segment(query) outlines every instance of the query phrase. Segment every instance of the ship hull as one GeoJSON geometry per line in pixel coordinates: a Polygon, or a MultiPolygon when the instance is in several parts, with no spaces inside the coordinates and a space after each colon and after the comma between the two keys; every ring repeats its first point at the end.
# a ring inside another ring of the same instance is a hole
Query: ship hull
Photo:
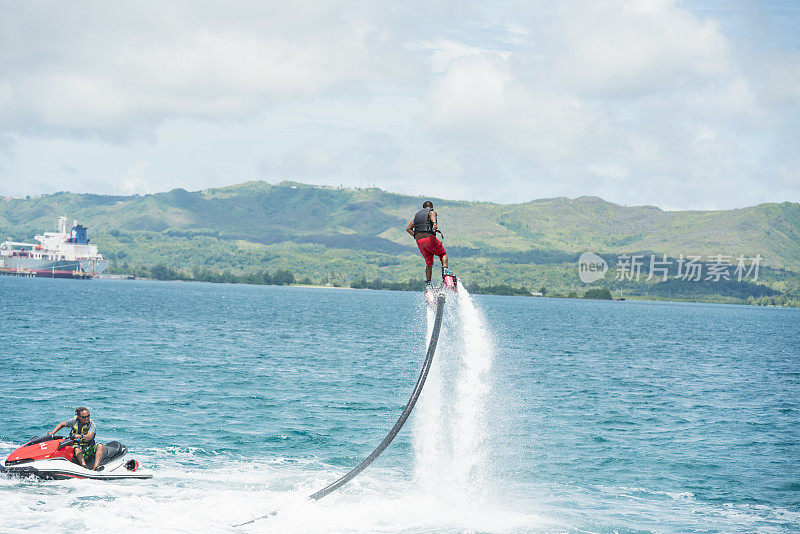
{"type": "Polygon", "coordinates": [[[57,261],[20,257],[5,257],[0,264],[0,274],[6,275],[54,278],[76,278],[81,279],[90,278],[105,271],[108,265],[108,260],[77,260],[73,261],[61,260],[57,261]]]}

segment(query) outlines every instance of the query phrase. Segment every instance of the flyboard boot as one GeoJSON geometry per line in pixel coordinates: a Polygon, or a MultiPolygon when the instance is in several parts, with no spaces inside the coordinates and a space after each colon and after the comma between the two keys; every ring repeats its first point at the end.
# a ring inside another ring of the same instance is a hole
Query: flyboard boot
{"type": "Polygon", "coordinates": [[[454,292],[458,291],[457,279],[455,275],[453,275],[449,268],[442,267],[443,286],[446,287],[454,292]]]}

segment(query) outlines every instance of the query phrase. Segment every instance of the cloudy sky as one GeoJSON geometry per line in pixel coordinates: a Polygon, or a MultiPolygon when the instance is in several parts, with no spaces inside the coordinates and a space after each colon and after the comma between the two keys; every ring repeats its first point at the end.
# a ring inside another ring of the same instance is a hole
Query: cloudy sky
{"type": "Polygon", "coordinates": [[[380,188],[401,193],[512,203],[547,197],[593,195],[626,205],[652,204],[667,209],[725,209],[772,201],[800,201],[800,3],[791,1],[496,1],[310,2],[233,1],[73,2],[0,0],[0,195],[30,195],[62,191],[124,194],[158,192],[178,187],[196,190],[255,179],[380,188]]]}

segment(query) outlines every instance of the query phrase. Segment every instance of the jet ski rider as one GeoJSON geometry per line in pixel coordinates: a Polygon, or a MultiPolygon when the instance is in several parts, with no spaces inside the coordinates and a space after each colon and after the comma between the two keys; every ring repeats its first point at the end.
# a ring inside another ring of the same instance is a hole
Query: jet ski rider
{"type": "Polygon", "coordinates": [[[413,220],[407,226],[406,231],[415,239],[419,249],[426,262],[426,286],[431,286],[432,268],[435,256],[439,256],[442,266],[442,270],[443,278],[451,274],[448,265],[448,259],[447,254],[441,242],[436,237],[436,233],[438,229],[437,220],[437,215],[433,208],[433,204],[430,200],[423,203],[423,209],[416,213],[413,220]]]}
{"type": "Polygon", "coordinates": [[[70,428],[70,436],[75,442],[72,446],[73,451],[78,463],[83,467],[88,468],[85,460],[94,458],[94,465],[93,470],[97,470],[103,451],[103,444],[95,444],[96,427],[95,423],[90,420],[90,414],[88,409],[84,407],[78,407],[75,411],[76,416],[69,420],[59,423],[55,428],[51,434],[55,435],[62,428],[70,428]]]}

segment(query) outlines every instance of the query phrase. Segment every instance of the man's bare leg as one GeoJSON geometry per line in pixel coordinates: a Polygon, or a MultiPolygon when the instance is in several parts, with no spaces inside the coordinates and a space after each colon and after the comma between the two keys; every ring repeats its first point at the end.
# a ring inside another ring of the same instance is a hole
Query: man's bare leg
{"type": "Polygon", "coordinates": [[[83,467],[87,467],[85,460],[83,456],[81,448],[78,446],[74,446],[73,449],[75,456],[75,457],[78,461],[79,464],[83,467]]]}
{"type": "Polygon", "coordinates": [[[427,266],[426,264],[426,278],[427,282],[430,282],[432,277],[432,266],[427,266]]]}
{"type": "Polygon", "coordinates": [[[97,470],[100,461],[102,457],[103,450],[103,446],[102,444],[98,444],[96,449],[95,456],[95,460],[93,470],[97,470]]]}

